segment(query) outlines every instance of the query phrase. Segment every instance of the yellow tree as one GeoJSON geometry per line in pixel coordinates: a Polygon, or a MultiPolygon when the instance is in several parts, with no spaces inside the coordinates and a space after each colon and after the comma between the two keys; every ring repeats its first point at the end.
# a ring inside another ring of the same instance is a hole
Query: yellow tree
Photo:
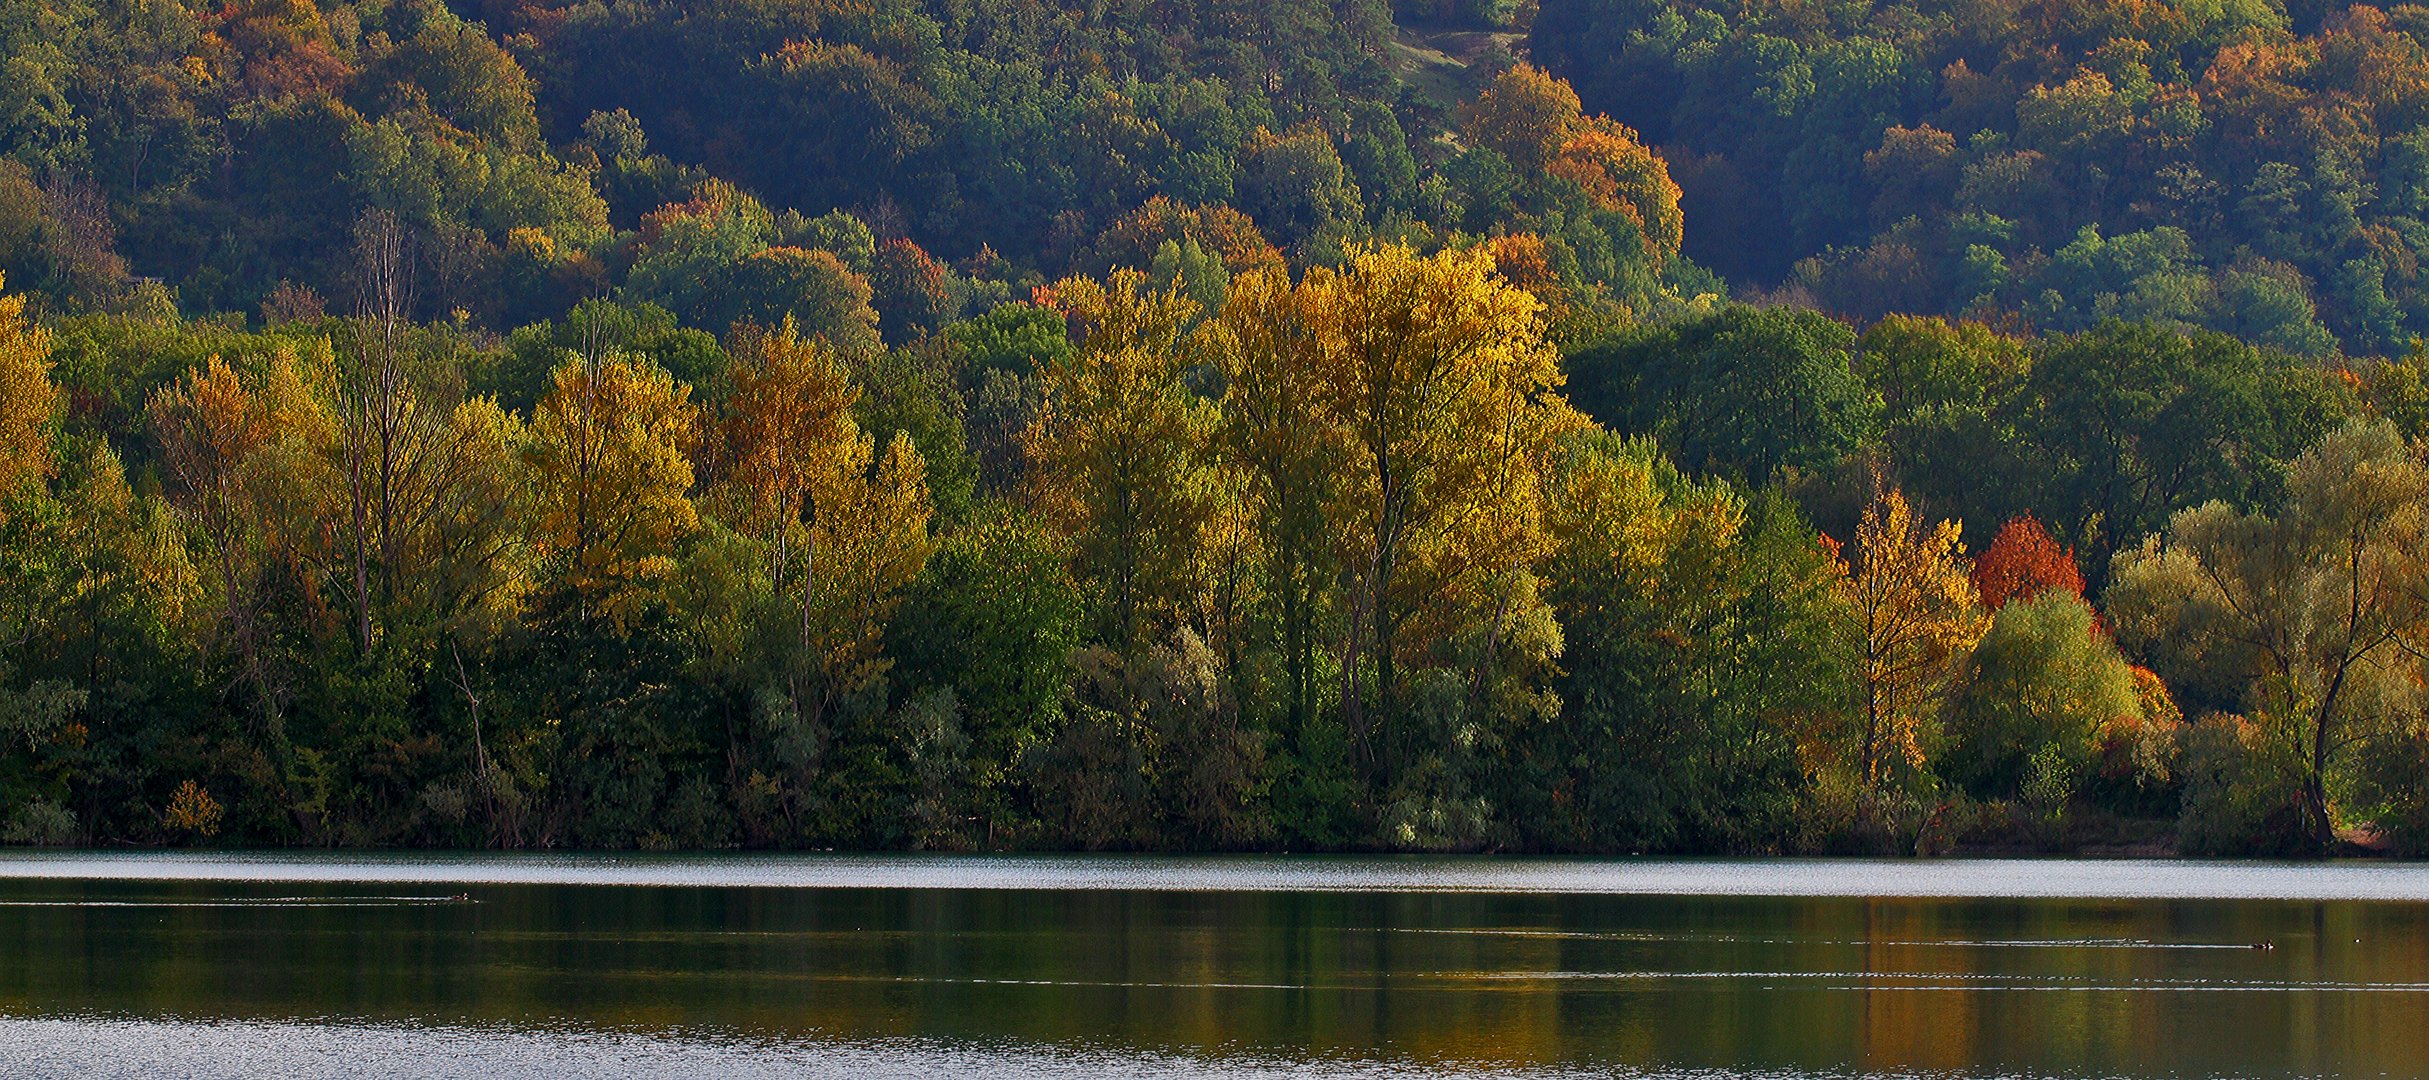
{"type": "Polygon", "coordinates": [[[687,388],[654,365],[612,355],[595,360],[571,359],[555,371],[552,390],[537,406],[525,454],[536,493],[529,536],[535,552],[570,590],[584,618],[603,617],[620,628],[642,610],[674,568],[672,547],[698,525],[688,493],[694,478],[689,450],[696,436],[696,416],[687,388]]]}
{"type": "MultiPolygon", "coordinates": [[[[1447,639],[1466,630],[1480,628],[1470,675],[1470,709],[1479,711],[1502,656],[1505,634],[1539,605],[1534,568],[1553,554],[1559,545],[1547,521],[1547,502],[1557,479],[1560,437],[1590,425],[1553,392],[1562,376],[1554,350],[1530,346],[1520,338],[1480,380],[1470,404],[1485,460],[1477,478],[1480,490],[1441,529],[1431,576],[1444,583],[1441,598],[1430,607],[1434,625],[1420,627],[1428,637],[1447,639]],[[1540,363],[1547,354],[1553,358],[1548,373],[1540,363]]],[[[1539,660],[1546,661],[1559,650],[1555,639],[1539,660]]]]}
{"type": "Polygon", "coordinates": [[[1319,619],[1333,565],[1328,516],[1332,477],[1350,449],[1343,428],[1323,409],[1323,378],[1330,347],[1320,334],[1324,323],[1303,308],[1306,298],[1280,269],[1257,269],[1235,279],[1209,339],[1211,355],[1225,382],[1217,440],[1222,452],[1243,474],[1270,565],[1268,579],[1279,602],[1290,715],[1296,727],[1313,712],[1314,657],[1319,619]]]}
{"type": "Polygon", "coordinates": [[[423,384],[384,345],[340,361],[329,397],[329,500],[343,533],[337,554],[351,604],[357,645],[367,653],[379,649],[399,615],[443,627],[503,594],[522,486],[514,460],[524,437],[523,425],[488,399],[459,397],[460,388],[423,384]]]}
{"type": "Polygon", "coordinates": [[[1031,462],[1029,496],[1033,506],[1073,540],[1079,572],[1095,586],[1100,613],[1114,639],[1127,644],[1158,628],[1147,623],[1179,614],[1193,598],[1215,491],[1205,452],[1215,419],[1213,407],[1183,381],[1196,356],[1185,334],[1199,307],[1176,291],[1150,292],[1141,273],[1121,270],[1103,285],[1087,279],[1065,280],[1053,289],[1056,302],[1077,327],[1080,347],[1042,370],[1045,404],[1023,440],[1031,462]]]}
{"type": "MultiPolygon", "coordinates": [[[[274,741],[281,734],[281,694],[265,657],[259,623],[263,576],[282,563],[300,570],[320,561],[326,476],[321,472],[330,436],[329,419],[308,362],[285,350],[271,356],[261,373],[248,380],[217,354],[150,399],[146,415],[158,445],[171,503],[207,551],[209,580],[218,602],[218,613],[246,681],[253,684],[274,741]]],[[[298,574],[298,582],[308,586],[310,575],[298,574]]]]}
{"type": "Polygon", "coordinates": [[[1974,592],[1957,523],[1944,521],[1928,526],[1917,519],[1901,491],[1885,492],[1864,510],[1858,526],[1851,564],[1842,563],[1841,587],[1856,616],[1861,635],[1857,652],[1865,709],[1858,764],[1865,782],[1877,785],[1887,780],[1894,759],[1919,768],[1923,763],[1922,725],[1948,687],[1953,670],[1984,631],[1987,622],[1974,592]]]}
{"type": "Polygon", "coordinates": [[[788,318],[777,330],[738,327],[731,348],[733,389],[719,424],[719,476],[712,488],[712,499],[721,517],[767,544],[771,581],[785,581],[809,523],[817,519],[815,494],[836,470],[858,431],[851,412],[860,395],[838,353],[821,338],[802,338],[795,321],[788,318]]]}
{"type": "Polygon", "coordinates": [[[487,397],[462,400],[448,414],[438,444],[440,482],[433,485],[410,531],[402,563],[409,568],[397,579],[419,611],[427,612],[447,648],[446,657],[430,657],[465,699],[473,743],[473,770],[493,816],[498,812],[496,779],[486,747],[481,700],[462,656],[462,646],[494,639],[519,613],[532,584],[522,529],[532,497],[531,475],[522,455],[529,436],[521,420],[487,397]]]}
{"type": "Polygon", "coordinates": [[[525,424],[490,398],[465,398],[460,369],[417,350],[410,332],[413,254],[408,233],[393,215],[374,210],[357,227],[357,276],[363,292],[342,348],[331,355],[325,396],[328,518],[338,524],[327,556],[353,606],[353,634],[364,655],[404,649],[402,663],[434,665],[451,676],[469,711],[474,771],[488,792],[492,774],[478,696],[460,646],[493,637],[518,613],[531,581],[521,532],[530,505],[525,424]]]}
{"type": "Polygon", "coordinates": [[[887,670],[881,651],[882,633],[906,586],[921,573],[934,546],[928,528],[933,511],[925,479],[925,464],[908,434],[898,431],[880,456],[868,435],[854,431],[820,484],[817,499],[820,512],[810,528],[811,549],[822,566],[805,581],[805,642],[820,666],[827,703],[858,689],[887,670]]]}
{"type": "Polygon", "coordinates": [[[6,520],[9,500],[48,476],[51,470],[50,428],[57,409],[58,393],[49,378],[50,363],[48,335],[25,319],[23,296],[0,296],[0,523],[6,520]]]}
{"type": "Polygon", "coordinates": [[[438,471],[443,478],[416,509],[400,565],[404,568],[400,582],[415,589],[419,606],[435,616],[441,629],[459,637],[486,637],[500,629],[517,610],[529,584],[520,523],[531,496],[530,476],[520,455],[529,437],[523,421],[488,398],[471,398],[449,409],[438,447],[438,471]]]}
{"type": "Polygon", "coordinates": [[[244,465],[269,438],[268,419],[234,370],[221,358],[213,355],[199,368],[157,393],[149,402],[147,413],[171,487],[172,502],[198,533],[211,554],[218,595],[240,642],[249,635],[249,624],[242,616],[253,577],[254,523],[246,491],[244,465]]]}
{"type": "Polygon", "coordinates": [[[1669,174],[1665,160],[1642,143],[1634,130],[1599,116],[1581,123],[1546,166],[1547,173],[1577,183],[1598,208],[1618,213],[1634,222],[1643,238],[1648,256],[1657,267],[1677,255],[1683,242],[1683,214],[1678,203],[1683,193],[1669,174]]]}
{"type": "Polygon", "coordinates": [[[313,340],[300,349],[285,345],[259,365],[249,382],[266,429],[266,440],[241,466],[254,524],[271,564],[302,591],[303,611],[315,621],[315,630],[335,631],[342,603],[323,594],[323,585],[341,578],[348,548],[343,535],[345,488],[340,470],[342,421],[336,409],[336,364],[327,340],[313,340]]]}
{"type": "MultiPolygon", "coordinates": [[[[8,656],[38,631],[48,639],[66,635],[68,614],[90,610],[90,605],[72,602],[82,583],[73,568],[55,577],[44,570],[87,565],[102,553],[75,546],[90,519],[72,481],[59,508],[67,513],[39,515],[28,533],[9,528],[13,502],[42,494],[54,470],[50,441],[59,396],[49,379],[49,350],[46,336],[24,318],[22,297],[0,296],[0,568],[10,587],[0,597],[0,641],[11,647],[0,649],[0,684],[14,673],[8,656]]],[[[32,742],[58,730],[84,701],[87,692],[53,680],[37,680],[19,692],[0,685],[0,736],[32,742]]],[[[173,606],[176,598],[165,591],[157,603],[173,606]]],[[[114,471],[118,462],[104,450],[99,454],[114,471]]],[[[124,490],[123,474],[113,471],[109,476],[124,490]]],[[[100,670],[99,650],[94,651],[93,670],[100,670]]]]}
{"type": "Polygon", "coordinates": [[[840,355],[821,338],[802,338],[791,320],[773,331],[745,327],[734,337],[734,388],[719,424],[711,504],[722,519],[760,540],[766,550],[768,581],[781,592],[798,590],[799,642],[805,659],[821,678],[818,692],[795,685],[795,701],[822,706],[862,685],[885,669],[877,649],[884,625],[905,585],[919,573],[932,546],[927,529],[932,514],[922,458],[908,436],[898,435],[881,456],[851,414],[860,394],[840,355]]]}
{"type": "Polygon", "coordinates": [[[125,663],[140,665],[156,654],[147,649],[126,650],[113,634],[125,630],[129,614],[175,627],[184,621],[195,584],[174,519],[160,500],[135,494],[118,455],[102,440],[78,440],[59,462],[57,482],[43,514],[25,524],[31,528],[0,532],[0,562],[18,573],[0,595],[0,636],[25,645],[28,628],[42,628],[43,649],[60,658],[59,671],[82,669],[85,686],[109,685],[125,663]]]}
{"type": "Polygon", "coordinates": [[[1523,62],[1497,77],[1465,110],[1463,128],[1470,139],[1505,156],[1524,175],[1557,177],[1575,183],[1597,208],[1630,218],[1642,234],[1648,256],[1657,266],[1677,255],[1683,239],[1683,216],[1679,206],[1680,190],[1669,174],[1665,160],[1642,142],[1636,131],[1602,116],[1585,116],[1578,96],[1567,82],[1523,62]]]}
{"type": "Polygon", "coordinates": [[[1529,173],[1541,173],[1584,122],[1581,100],[1568,83],[1530,64],[1521,63],[1497,76],[1464,110],[1463,129],[1470,139],[1505,156],[1516,167],[1529,173]]]}
{"type": "MultiPolygon", "coordinates": [[[[1362,649],[1372,648],[1375,697],[1391,724],[1403,629],[1415,620],[1439,640],[1480,594],[1497,606],[1523,583],[1515,577],[1548,551],[1540,495],[1558,437],[1585,422],[1557,393],[1563,378],[1556,351],[1544,341],[1540,302],[1496,276],[1491,255],[1481,248],[1422,257],[1402,246],[1355,251],[1343,270],[1312,270],[1301,285],[1313,339],[1326,343],[1317,400],[1352,448],[1334,480],[1341,556],[1353,584],[1353,623],[1364,622],[1364,634],[1352,632],[1343,669],[1355,672],[1362,649]]],[[[1344,686],[1344,707],[1357,729],[1362,694],[1353,676],[1344,686]]],[[[1383,737],[1388,770],[1393,735],[1383,737]]]]}

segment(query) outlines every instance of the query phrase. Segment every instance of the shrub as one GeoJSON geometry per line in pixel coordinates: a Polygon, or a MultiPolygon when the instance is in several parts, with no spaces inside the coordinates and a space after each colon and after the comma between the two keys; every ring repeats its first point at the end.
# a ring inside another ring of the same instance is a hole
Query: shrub
{"type": "Polygon", "coordinates": [[[2367,818],[2397,851],[2409,857],[2429,856],[2429,732],[2417,729],[2377,740],[2368,753],[2359,756],[2358,792],[2372,807],[2367,818]]]}
{"type": "Polygon", "coordinates": [[[188,779],[177,788],[163,814],[163,824],[168,831],[198,840],[209,838],[217,833],[223,813],[221,805],[195,781],[188,779]]]}
{"type": "Polygon", "coordinates": [[[77,822],[73,813],[63,807],[37,796],[19,808],[10,816],[4,829],[0,829],[0,844],[59,846],[73,843],[77,837],[77,822]]]}
{"type": "Polygon", "coordinates": [[[2137,666],[2131,669],[2140,705],[2137,715],[2115,717],[2102,726],[2098,735],[2098,763],[2089,788],[2095,801],[2114,812],[2143,816],[2163,816],[2178,806],[2182,787],[2178,764],[2184,727],[2182,714],[2163,682],[2149,669],[2137,666]]]}
{"type": "Polygon", "coordinates": [[[2054,846],[2063,833],[2066,805],[2073,795],[2081,771],[2075,757],[2059,744],[2053,742],[2042,745],[2030,758],[2019,794],[2019,803],[2028,827],[2045,847],[2054,846]]]}
{"type": "Polygon", "coordinates": [[[1928,821],[1921,803],[1912,795],[1900,789],[1872,787],[1843,770],[1830,770],[1817,777],[1809,797],[1799,805],[1795,848],[1802,853],[1828,855],[1893,855],[1915,851],[1928,821]]]}
{"type": "Polygon", "coordinates": [[[2187,855],[2281,855],[2303,851],[2308,845],[2300,809],[2301,765],[2292,752],[2290,740],[2268,738],[2259,724],[2238,716],[2212,714],[2185,731],[2181,761],[2183,793],[2178,829],[2180,850],[2187,855]]]}
{"type": "Polygon", "coordinates": [[[1965,666],[1964,685],[1949,716],[1943,773],[1982,799],[2018,796],[2026,782],[2038,776],[2045,789],[2063,779],[2068,795],[2091,772],[2099,731],[2121,718],[2138,721],[2143,711],[2132,672],[2107,636],[2097,631],[2091,610],[2082,600],[2060,589],[2003,606],[1965,666]]]}

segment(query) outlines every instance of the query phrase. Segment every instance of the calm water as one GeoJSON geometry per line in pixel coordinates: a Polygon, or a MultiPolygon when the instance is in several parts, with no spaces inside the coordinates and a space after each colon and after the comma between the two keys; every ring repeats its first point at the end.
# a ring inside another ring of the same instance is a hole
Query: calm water
{"type": "Polygon", "coordinates": [[[258,857],[0,854],[0,1075],[219,1076],[1357,1076],[1938,1075],[1995,1076],[2429,1075],[2429,867],[2055,862],[1634,862],[1420,859],[258,857]]]}

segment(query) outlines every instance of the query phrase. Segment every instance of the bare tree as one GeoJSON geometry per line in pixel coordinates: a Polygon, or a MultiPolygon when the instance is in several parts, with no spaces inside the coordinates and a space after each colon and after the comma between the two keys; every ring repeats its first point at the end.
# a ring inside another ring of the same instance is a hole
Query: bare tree
{"type": "Polygon", "coordinates": [[[384,593],[392,595],[410,529],[410,508],[431,482],[432,446],[443,429],[417,399],[409,368],[411,314],[416,298],[418,256],[413,232],[390,211],[366,210],[355,227],[355,316],[350,346],[340,360],[338,391],[341,468],[346,488],[355,628],[359,647],[367,654],[375,648],[372,614],[375,568],[384,593]]]}
{"type": "Polygon", "coordinates": [[[117,288],[127,277],[127,267],[115,249],[115,228],[105,195],[89,176],[64,170],[52,172],[41,185],[48,223],[44,231],[44,244],[52,261],[55,274],[70,293],[94,298],[117,288]]]}

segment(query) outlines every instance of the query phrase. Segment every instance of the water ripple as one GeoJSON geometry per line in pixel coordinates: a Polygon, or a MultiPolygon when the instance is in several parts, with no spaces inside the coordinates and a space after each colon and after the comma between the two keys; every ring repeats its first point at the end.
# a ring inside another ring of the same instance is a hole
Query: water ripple
{"type": "Polygon", "coordinates": [[[1535,1065],[1486,1061],[1419,1061],[1345,1057],[1280,1059],[1251,1052],[1170,1053],[1031,1042],[978,1045],[921,1039],[853,1039],[777,1038],[714,1032],[658,1032],[320,1020],[276,1021],[0,1015],[0,1078],[74,1076],[106,1080],[165,1077],[210,1080],[274,1076],[287,1080],[371,1076],[411,1080],[460,1080],[519,1075],[559,1078],[786,1078],[876,1080],[921,1078],[1015,1080],[1084,1076],[1092,1080],[1292,1080],[1321,1077],[1349,1080],[1393,1080],[1482,1075],[1511,1080],[1580,1080],[1589,1076],[1630,1080],[1785,1080],[1821,1077],[2023,1077],[2018,1073],[1689,1070],[1535,1065]]]}

